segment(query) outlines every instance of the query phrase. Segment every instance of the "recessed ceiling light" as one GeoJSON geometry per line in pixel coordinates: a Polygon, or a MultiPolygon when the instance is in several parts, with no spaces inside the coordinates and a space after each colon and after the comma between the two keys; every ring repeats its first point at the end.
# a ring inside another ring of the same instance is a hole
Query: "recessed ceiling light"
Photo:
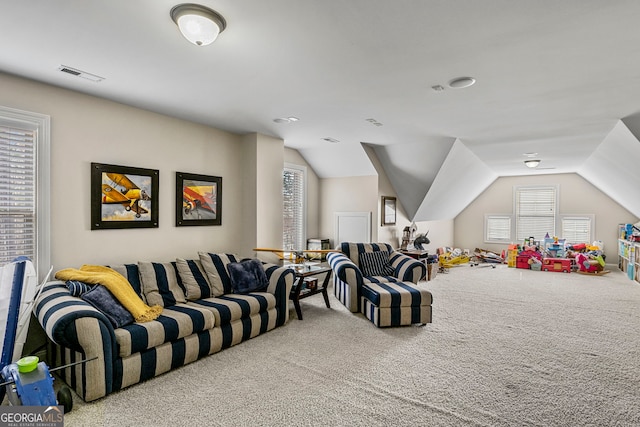
{"type": "Polygon", "coordinates": [[[526,152],[528,153],[523,153],[524,156],[531,158],[538,156],[538,153],[536,152],[526,152]]]}
{"type": "Polygon", "coordinates": [[[326,138],[321,138],[325,141],[332,143],[338,143],[339,141],[339,140],[329,137],[324,137],[326,138]]]}
{"type": "Polygon", "coordinates": [[[476,81],[474,78],[470,77],[460,77],[452,80],[448,83],[449,87],[454,88],[465,88],[470,86],[474,84],[476,81]]]}

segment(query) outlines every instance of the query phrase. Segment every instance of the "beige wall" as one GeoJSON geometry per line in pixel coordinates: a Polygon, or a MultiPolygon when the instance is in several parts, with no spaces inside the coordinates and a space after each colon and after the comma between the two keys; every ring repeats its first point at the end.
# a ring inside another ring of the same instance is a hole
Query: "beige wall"
{"type": "Polygon", "coordinates": [[[378,207],[378,176],[359,176],[357,177],[335,178],[325,178],[320,180],[320,204],[321,208],[320,225],[320,233],[323,238],[329,238],[333,248],[341,242],[335,242],[335,212],[372,212],[372,241],[377,241],[378,237],[377,232],[378,228],[375,222],[377,217],[376,214],[378,207]]]}
{"type": "MultiPolygon", "coordinates": [[[[243,236],[246,224],[243,214],[256,215],[245,208],[243,199],[246,170],[257,170],[245,163],[245,142],[242,137],[205,126],[169,117],[105,100],[0,73],[0,104],[13,108],[49,115],[51,119],[51,259],[55,269],[78,266],[84,263],[109,264],[142,260],[169,261],[179,257],[195,257],[198,251],[233,252],[249,257],[245,250],[249,243],[243,236]],[[90,230],[90,162],[95,162],[154,169],[159,169],[159,227],[155,229],[90,230]],[[175,171],[219,176],[223,177],[222,226],[175,227],[175,171]]],[[[273,220],[275,215],[272,205],[281,212],[281,204],[276,201],[282,190],[273,191],[273,180],[266,191],[274,194],[261,194],[260,203],[269,203],[268,213],[263,220],[273,220]]],[[[279,160],[274,157],[261,158],[263,151],[256,151],[256,160],[272,167],[280,162],[276,172],[271,173],[272,177],[281,176],[282,152],[281,147],[279,160]]],[[[260,140],[267,148],[283,142],[260,140]]],[[[261,169],[257,173],[262,177],[270,173],[261,169]]],[[[263,225],[255,220],[256,227],[263,225]]]]}
{"type": "Polygon", "coordinates": [[[595,214],[595,239],[602,240],[604,244],[608,263],[615,263],[617,254],[617,223],[634,223],[639,220],[628,211],[585,180],[576,174],[558,174],[550,175],[511,177],[504,177],[497,180],[454,219],[454,246],[462,248],[467,248],[472,250],[478,247],[501,252],[507,245],[488,244],[483,242],[484,224],[484,214],[510,214],[513,210],[513,187],[520,185],[550,185],[559,184],[559,214],[595,214]]]}

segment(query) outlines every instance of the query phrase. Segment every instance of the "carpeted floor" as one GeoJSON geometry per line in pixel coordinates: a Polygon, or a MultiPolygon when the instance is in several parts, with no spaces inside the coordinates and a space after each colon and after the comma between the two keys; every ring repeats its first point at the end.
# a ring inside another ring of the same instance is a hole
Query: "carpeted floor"
{"type": "Polygon", "coordinates": [[[538,272],[508,268],[471,267],[464,265],[438,275],[432,281],[419,283],[434,294],[433,323],[426,326],[377,329],[361,315],[351,314],[331,296],[332,309],[327,309],[320,295],[302,301],[304,321],[297,320],[294,310],[288,324],[261,336],[154,379],[88,404],[75,397],[73,411],[65,416],[65,426],[524,426],[640,426],[640,285],[629,280],[615,268],[606,276],[538,272]]]}

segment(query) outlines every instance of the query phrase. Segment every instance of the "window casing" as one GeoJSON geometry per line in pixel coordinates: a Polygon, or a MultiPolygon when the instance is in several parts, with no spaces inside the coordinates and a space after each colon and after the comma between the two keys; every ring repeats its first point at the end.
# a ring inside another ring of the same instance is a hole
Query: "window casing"
{"type": "Polygon", "coordinates": [[[292,164],[286,164],[283,173],[283,249],[288,250],[300,250],[305,249],[306,223],[306,167],[292,164]]]}
{"type": "Polygon", "coordinates": [[[43,279],[50,265],[50,189],[49,185],[50,163],[50,121],[49,116],[18,110],[0,106],[0,265],[10,262],[19,256],[26,256],[32,260],[38,273],[39,279],[43,279]]]}

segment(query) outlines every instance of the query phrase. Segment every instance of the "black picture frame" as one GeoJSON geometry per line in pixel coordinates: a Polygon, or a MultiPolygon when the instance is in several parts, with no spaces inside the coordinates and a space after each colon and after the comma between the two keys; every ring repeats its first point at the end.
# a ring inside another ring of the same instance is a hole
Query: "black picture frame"
{"type": "Polygon", "coordinates": [[[91,230],[108,229],[149,228],[158,228],[158,214],[159,170],[116,165],[97,163],[91,163],[91,230]]]}
{"type": "Polygon", "coordinates": [[[176,226],[213,226],[222,224],[222,177],[188,173],[182,172],[176,172],[176,226]]]}
{"type": "Polygon", "coordinates": [[[396,201],[396,197],[382,196],[381,211],[381,226],[396,225],[397,210],[396,201]]]}

